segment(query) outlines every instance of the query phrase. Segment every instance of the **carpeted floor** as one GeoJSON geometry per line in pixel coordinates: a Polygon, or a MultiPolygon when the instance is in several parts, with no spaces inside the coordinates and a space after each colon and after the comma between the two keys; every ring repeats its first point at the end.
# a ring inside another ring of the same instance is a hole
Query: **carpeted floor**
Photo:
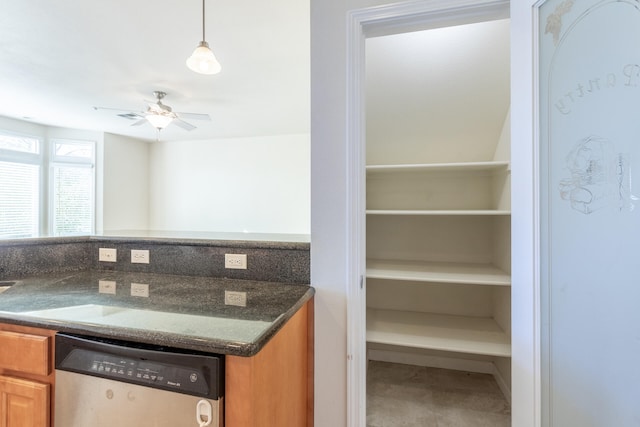
{"type": "Polygon", "coordinates": [[[367,427],[507,427],[511,425],[509,404],[491,375],[424,367],[370,361],[368,365],[367,382],[367,427]]]}

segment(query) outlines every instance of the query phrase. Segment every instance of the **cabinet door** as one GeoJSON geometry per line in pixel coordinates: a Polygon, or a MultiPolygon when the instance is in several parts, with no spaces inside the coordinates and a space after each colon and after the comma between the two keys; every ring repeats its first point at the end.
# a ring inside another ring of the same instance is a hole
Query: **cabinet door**
{"type": "Polygon", "coordinates": [[[0,376],[0,427],[49,427],[49,403],[50,385],[6,376],[0,376]]]}

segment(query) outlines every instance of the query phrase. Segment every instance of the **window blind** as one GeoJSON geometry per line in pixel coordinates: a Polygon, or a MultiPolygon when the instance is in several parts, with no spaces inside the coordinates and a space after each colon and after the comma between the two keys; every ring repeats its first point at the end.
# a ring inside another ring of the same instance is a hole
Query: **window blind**
{"type": "Polygon", "coordinates": [[[38,165],[0,161],[0,238],[22,238],[39,236],[39,211],[40,169],[38,165]]]}

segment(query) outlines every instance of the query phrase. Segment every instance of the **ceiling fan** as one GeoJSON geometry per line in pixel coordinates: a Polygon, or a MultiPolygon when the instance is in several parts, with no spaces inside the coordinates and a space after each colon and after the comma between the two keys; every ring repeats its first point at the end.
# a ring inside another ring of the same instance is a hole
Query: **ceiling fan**
{"type": "MultiPolygon", "coordinates": [[[[146,123],[149,123],[160,131],[170,124],[174,124],[183,129],[190,131],[197,128],[182,119],[207,120],[211,120],[209,114],[192,113],[174,112],[171,107],[163,103],[162,100],[167,94],[162,91],[153,91],[156,101],[147,101],[147,110],[139,112],[128,112],[117,114],[120,117],[137,121],[131,126],[139,126],[146,123]]],[[[125,110],[105,107],[94,107],[95,110],[102,109],[121,111],[127,111],[125,110]]]]}

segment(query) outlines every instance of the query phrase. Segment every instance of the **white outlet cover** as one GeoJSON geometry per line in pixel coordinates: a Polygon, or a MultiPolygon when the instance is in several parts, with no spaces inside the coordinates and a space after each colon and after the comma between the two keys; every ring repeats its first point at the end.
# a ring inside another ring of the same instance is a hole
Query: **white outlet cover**
{"type": "Polygon", "coordinates": [[[242,307],[246,307],[247,303],[247,296],[246,292],[234,291],[225,290],[225,305],[229,305],[242,307]]]}
{"type": "Polygon", "coordinates": [[[115,295],[116,293],[116,281],[99,280],[99,293],[106,294],[110,294],[115,295]]]}
{"type": "Polygon", "coordinates": [[[144,297],[149,297],[149,285],[147,284],[131,283],[131,296],[144,297]]]}
{"type": "Polygon", "coordinates": [[[132,248],[131,253],[131,263],[141,263],[148,264],[149,262],[149,250],[133,250],[132,248]]]}
{"type": "Polygon", "coordinates": [[[247,254],[225,254],[225,269],[247,269],[247,254]]]}
{"type": "Polygon", "coordinates": [[[116,262],[117,260],[117,250],[114,248],[99,248],[99,261],[104,262],[116,262]]]}

